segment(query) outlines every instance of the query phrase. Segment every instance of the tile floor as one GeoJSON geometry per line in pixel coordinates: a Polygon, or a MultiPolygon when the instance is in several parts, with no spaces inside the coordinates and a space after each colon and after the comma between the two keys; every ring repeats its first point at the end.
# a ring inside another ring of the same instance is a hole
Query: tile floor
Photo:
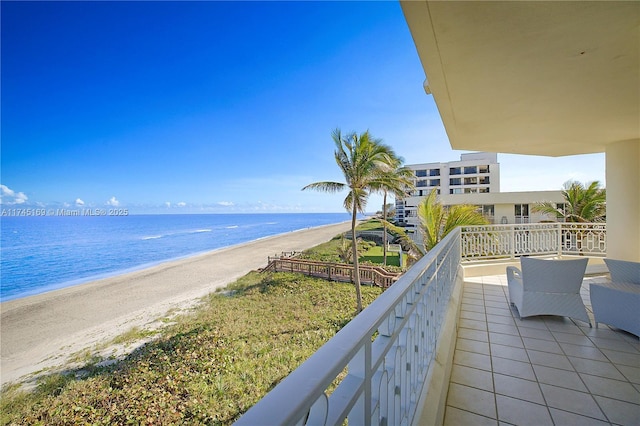
{"type": "MultiPolygon", "coordinates": [[[[444,422],[446,426],[483,425],[640,425],[640,341],[636,336],[601,324],[591,329],[588,324],[562,317],[544,316],[519,319],[516,308],[509,306],[506,276],[486,276],[469,279],[465,282],[453,368],[449,388],[444,422]]],[[[591,319],[593,320],[588,291],[590,282],[605,279],[601,277],[585,278],[581,293],[591,319]]]]}

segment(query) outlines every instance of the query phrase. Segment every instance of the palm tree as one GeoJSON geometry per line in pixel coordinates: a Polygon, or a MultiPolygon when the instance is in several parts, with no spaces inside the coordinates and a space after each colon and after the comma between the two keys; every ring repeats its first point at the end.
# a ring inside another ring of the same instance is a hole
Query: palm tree
{"type": "Polygon", "coordinates": [[[332,138],[335,144],[335,159],[344,176],[346,183],[336,182],[318,182],[310,184],[301,189],[305,190],[310,189],[333,193],[348,189],[350,189],[344,201],[344,208],[352,213],[351,227],[352,237],[352,249],[354,269],[354,282],[356,290],[357,308],[358,313],[362,311],[362,302],[356,234],[357,212],[364,213],[370,192],[377,190],[383,186],[382,175],[393,168],[395,155],[392,149],[383,143],[380,139],[376,139],[367,131],[359,135],[354,132],[343,137],[339,128],[332,132],[332,138]]]}
{"type": "Polygon", "coordinates": [[[559,218],[563,218],[565,222],[604,222],[606,219],[606,190],[600,187],[600,183],[597,181],[590,182],[587,186],[575,181],[567,181],[563,186],[562,192],[565,202],[563,207],[557,207],[554,203],[548,202],[539,203],[533,206],[532,211],[553,215],[559,218]]]}
{"type": "Polygon", "coordinates": [[[483,225],[489,223],[486,219],[478,210],[476,206],[470,205],[453,205],[446,209],[437,199],[437,192],[434,188],[427,197],[419,204],[417,213],[420,219],[421,227],[423,234],[425,248],[428,252],[450,232],[459,226],[476,225],[483,225]]]}
{"type": "Polygon", "coordinates": [[[388,193],[392,193],[395,197],[406,197],[414,188],[413,178],[414,174],[411,169],[402,166],[403,160],[401,157],[393,157],[393,169],[384,172],[381,176],[383,180],[381,187],[379,189],[383,194],[383,264],[387,265],[387,197],[388,193]]]}

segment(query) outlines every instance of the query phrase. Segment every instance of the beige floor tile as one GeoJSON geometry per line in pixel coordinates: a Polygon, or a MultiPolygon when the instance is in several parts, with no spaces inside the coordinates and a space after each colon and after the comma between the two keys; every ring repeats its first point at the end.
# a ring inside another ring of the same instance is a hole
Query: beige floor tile
{"type": "Polygon", "coordinates": [[[527,353],[525,349],[516,347],[490,343],[491,355],[492,357],[503,358],[529,363],[529,358],[527,353]]]}
{"type": "Polygon", "coordinates": [[[522,319],[518,319],[517,311],[515,315],[516,321],[516,325],[520,328],[529,328],[549,330],[544,321],[541,317],[529,317],[522,319]]]}
{"type": "Polygon", "coordinates": [[[526,349],[536,350],[544,352],[547,352],[559,354],[563,354],[561,347],[554,341],[538,339],[537,338],[523,337],[523,342],[526,349]]]}
{"type": "Polygon", "coordinates": [[[541,383],[550,384],[559,387],[563,387],[583,392],[588,392],[588,390],[577,372],[538,365],[532,365],[537,379],[541,383]]]}
{"type": "Polygon", "coordinates": [[[605,349],[601,349],[602,353],[613,363],[636,367],[640,365],[640,355],[634,353],[622,352],[613,350],[605,349]]]}
{"type": "Polygon", "coordinates": [[[580,373],[582,379],[589,390],[592,394],[611,398],[636,404],[640,404],[640,394],[633,385],[625,381],[621,381],[580,373]]]}
{"type": "Polygon", "coordinates": [[[452,369],[451,382],[492,392],[494,391],[493,380],[493,374],[489,371],[473,368],[457,364],[454,364],[452,369]]]}
{"type": "Polygon", "coordinates": [[[555,341],[553,334],[549,331],[545,329],[540,329],[524,327],[520,327],[519,332],[522,337],[526,337],[540,339],[542,340],[555,341]]]}
{"type": "Polygon", "coordinates": [[[563,351],[567,356],[583,358],[600,361],[607,362],[609,361],[605,355],[597,348],[594,346],[587,346],[577,345],[566,343],[561,343],[559,344],[563,351]]]}
{"type": "Polygon", "coordinates": [[[545,316],[545,323],[549,329],[549,330],[554,331],[575,334],[580,335],[584,335],[580,327],[573,323],[570,318],[555,316],[545,316]]]}
{"type": "Polygon", "coordinates": [[[607,420],[590,394],[545,384],[540,384],[542,392],[549,407],[552,407],[601,420],[607,420]]]}
{"type": "Polygon", "coordinates": [[[471,304],[462,303],[461,306],[461,311],[468,311],[484,313],[487,311],[483,305],[471,304]]]}
{"type": "Polygon", "coordinates": [[[487,314],[499,315],[508,317],[513,318],[513,315],[510,309],[506,308],[492,307],[486,307],[485,310],[487,314]]]}
{"type": "Polygon", "coordinates": [[[478,353],[486,355],[490,355],[489,347],[489,343],[485,342],[480,342],[480,341],[461,338],[458,338],[456,344],[456,349],[464,351],[478,353]]]}
{"type": "Polygon", "coordinates": [[[552,334],[557,342],[566,343],[584,346],[595,347],[594,343],[587,336],[583,335],[579,335],[570,333],[566,333],[554,331],[552,334]]]}
{"type": "Polygon", "coordinates": [[[488,371],[492,371],[491,362],[491,358],[487,355],[464,351],[456,350],[454,356],[454,364],[463,365],[469,367],[482,369],[488,371]]]}
{"type": "Polygon", "coordinates": [[[591,339],[598,348],[602,350],[607,349],[635,354],[636,356],[640,356],[640,352],[630,343],[622,339],[611,339],[607,338],[591,337],[591,339]]]}
{"type": "Polygon", "coordinates": [[[490,418],[496,418],[496,410],[494,394],[483,390],[453,383],[450,383],[447,404],[447,405],[490,418]]]}
{"type": "Polygon", "coordinates": [[[444,426],[498,426],[497,420],[479,415],[450,406],[446,406],[444,421],[444,426]]]}
{"type": "Polygon", "coordinates": [[[535,380],[535,375],[531,364],[524,362],[516,361],[507,359],[495,358],[493,360],[493,371],[497,373],[511,376],[529,380],[535,380]]]}
{"type": "Polygon", "coordinates": [[[485,307],[491,307],[504,308],[505,303],[504,301],[492,300],[485,300],[485,307]]]}
{"type": "Polygon", "coordinates": [[[488,330],[497,333],[508,334],[516,336],[519,336],[519,331],[517,327],[512,325],[499,324],[495,323],[490,323],[490,321],[487,325],[488,330]]]}
{"type": "Polygon", "coordinates": [[[499,394],[535,403],[544,405],[545,402],[537,382],[494,373],[495,394],[499,394]]]}
{"type": "Polygon", "coordinates": [[[487,323],[483,321],[470,320],[462,318],[459,321],[459,327],[462,328],[467,328],[477,330],[487,331],[487,323]]]}
{"type": "Polygon", "coordinates": [[[492,323],[501,324],[510,326],[515,327],[515,323],[512,317],[511,316],[497,315],[489,313],[488,313],[486,317],[487,322],[492,323]]]}
{"type": "Polygon", "coordinates": [[[524,345],[520,336],[489,331],[489,339],[490,343],[494,344],[498,344],[520,348],[524,349],[524,345]]]}
{"type": "Polygon", "coordinates": [[[466,304],[464,305],[480,306],[484,307],[484,300],[481,295],[469,294],[465,294],[462,298],[462,303],[466,304]]]}
{"type": "Polygon", "coordinates": [[[481,312],[475,312],[466,310],[462,310],[460,313],[460,318],[463,319],[471,320],[476,321],[485,321],[486,319],[486,314],[485,314],[481,312]]]}
{"type": "Polygon", "coordinates": [[[610,422],[621,425],[638,425],[640,417],[640,405],[636,404],[632,404],[625,402],[599,396],[594,396],[594,397],[598,404],[604,412],[610,422]]]}
{"type": "Polygon", "coordinates": [[[468,339],[473,340],[488,342],[488,332],[486,331],[469,329],[467,328],[460,328],[458,331],[458,338],[468,339]]]}
{"type": "Polygon", "coordinates": [[[635,384],[640,385],[640,367],[634,367],[623,365],[616,365],[616,367],[625,377],[629,381],[635,384]]]}
{"type": "Polygon", "coordinates": [[[486,302],[490,301],[491,302],[498,302],[501,304],[495,306],[502,307],[506,302],[507,304],[507,296],[506,298],[504,294],[489,294],[485,292],[484,297],[486,302]]]}
{"type": "Polygon", "coordinates": [[[555,424],[555,425],[596,426],[605,426],[612,424],[607,421],[600,420],[557,409],[553,408],[550,408],[551,415],[555,424]]]}
{"type": "Polygon", "coordinates": [[[540,405],[525,401],[501,395],[496,395],[496,401],[498,412],[498,418],[501,422],[505,422],[516,425],[527,426],[535,426],[554,425],[547,406],[540,405]]]}
{"type": "Polygon", "coordinates": [[[593,360],[583,358],[569,357],[569,359],[577,372],[611,379],[624,381],[625,377],[618,371],[612,363],[593,360]]]}
{"type": "Polygon", "coordinates": [[[532,364],[541,365],[550,367],[563,369],[573,371],[574,369],[572,365],[567,357],[563,355],[533,350],[527,350],[530,359],[532,364]]]}

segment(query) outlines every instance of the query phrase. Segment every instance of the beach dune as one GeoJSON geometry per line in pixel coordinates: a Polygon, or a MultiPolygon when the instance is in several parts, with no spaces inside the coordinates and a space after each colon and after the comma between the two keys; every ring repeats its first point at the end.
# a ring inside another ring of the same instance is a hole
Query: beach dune
{"type": "Polygon", "coordinates": [[[0,303],[0,380],[2,384],[25,380],[38,371],[64,365],[70,355],[110,340],[134,327],[147,327],[170,312],[190,308],[203,296],[234,281],[252,270],[266,266],[268,257],[284,251],[300,251],[327,241],[350,228],[350,224],[346,222],[297,231],[266,238],[175,261],[168,262],[146,269],[25,298],[0,303]]]}

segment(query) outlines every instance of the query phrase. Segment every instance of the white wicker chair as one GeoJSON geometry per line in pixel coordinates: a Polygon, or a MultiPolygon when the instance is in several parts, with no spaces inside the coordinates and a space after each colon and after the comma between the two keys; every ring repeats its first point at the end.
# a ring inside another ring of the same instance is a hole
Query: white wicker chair
{"type": "Polygon", "coordinates": [[[596,328],[599,323],[604,323],[636,335],[640,337],[640,262],[634,262],[610,259],[605,260],[611,276],[611,282],[599,282],[590,284],[590,295],[596,328]]]}
{"type": "Polygon", "coordinates": [[[511,304],[515,305],[521,318],[538,315],[552,315],[565,316],[586,322],[592,326],[580,294],[580,290],[588,261],[588,259],[556,260],[551,260],[523,257],[521,261],[522,271],[514,266],[507,267],[507,273],[509,296],[511,304]]]}

